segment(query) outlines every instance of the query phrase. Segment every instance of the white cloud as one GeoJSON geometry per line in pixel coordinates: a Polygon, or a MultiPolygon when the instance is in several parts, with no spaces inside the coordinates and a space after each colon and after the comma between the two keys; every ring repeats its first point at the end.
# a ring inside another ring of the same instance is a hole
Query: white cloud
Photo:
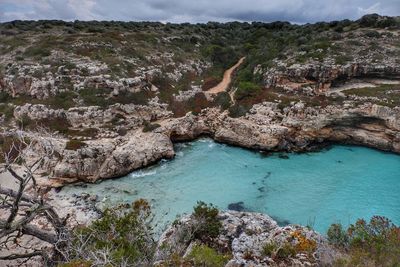
{"type": "Polygon", "coordinates": [[[0,21],[6,21],[18,19],[34,19],[93,20],[143,20],[185,22],[227,21],[237,20],[248,21],[266,21],[283,20],[295,22],[310,22],[332,20],[348,18],[355,19],[367,13],[379,13],[385,15],[400,15],[400,9],[399,0],[382,0],[378,2],[374,0],[254,0],[198,0],[194,1],[184,0],[64,0],[0,0],[0,21]]]}
{"type": "Polygon", "coordinates": [[[381,4],[382,3],[378,2],[366,8],[358,7],[358,12],[360,15],[364,14],[379,13],[381,4]]]}

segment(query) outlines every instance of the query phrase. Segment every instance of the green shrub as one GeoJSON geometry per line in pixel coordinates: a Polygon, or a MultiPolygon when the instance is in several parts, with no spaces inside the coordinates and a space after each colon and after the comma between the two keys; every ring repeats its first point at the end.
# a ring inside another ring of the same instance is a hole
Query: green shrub
{"type": "Polygon", "coordinates": [[[19,128],[25,128],[29,129],[33,125],[34,121],[28,116],[27,115],[23,115],[22,117],[17,120],[17,124],[19,128]]]}
{"type": "Polygon", "coordinates": [[[248,106],[241,105],[237,103],[236,104],[230,107],[229,110],[229,116],[235,118],[237,118],[245,115],[250,109],[248,106]]]}
{"type": "Polygon", "coordinates": [[[335,63],[339,65],[345,65],[347,63],[351,62],[353,59],[353,57],[349,55],[340,55],[335,58],[335,63]]]}
{"type": "Polygon", "coordinates": [[[245,81],[239,83],[238,88],[235,93],[235,98],[238,100],[245,99],[243,98],[254,96],[261,92],[261,88],[256,84],[251,82],[245,81]]]}
{"type": "Polygon", "coordinates": [[[58,265],[58,267],[89,267],[93,266],[93,263],[90,261],[83,260],[79,259],[75,260],[73,260],[67,263],[63,263],[58,265]]]}
{"type": "Polygon", "coordinates": [[[79,94],[83,101],[86,106],[95,106],[106,107],[110,104],[108,100],[106,98],[111,92],[111,90],[103,88],[85,88],[80,91],[79,94]]]}
{"type": "Polygon", "coordinates": [[[381,36],[379,32],[375,31],[369,31],[365,34],[367,37],[374,38],[380,38],[380,36],[381,36]]]}
{"type": "Polygon", "coordinates": [[[69,91],[65,91],[59,93],[54,96],[52,96],[47,99],[43,101],[43,104],[50,106],[51,108],[60,109],[66,109],[66,110],[72,107],[76,106],[74,100],[77,96],[75,92],[69,91]]]}
{"type": "Polygon", "coordinates": [[[222,254],[219,253],[215,250],[205,245],[198,245],[194,246],[188,257],[188,259],[192,261],[194,265],[194,266],[211,267],[222,267],[226,265],[226,264],[229,260],[231,258],[230,255],[222,254]]]}
{"type": "Polygon", "coordinates": [[[222,92],[218,93],[214,100],[215,105],[219,106],[223,110],[224,110],[228,109],[231,105],[231,99],[229,93],[225,92],[222,92]]]}
{"type": "Polygon", "coordinates": [[[328,232],[329,241],[340,248],[344,248],[348,253],[348,257],[340,260],[340,266],[396,266],[400,263],[400,228],[392,223],[390,220],[385,217],[379,216],[373,216],[368,224],[364,219],[360,219],[354,224],[350,225],[345,233],[343,231],[341,225],[335,225],[331,226],[328,232]]]}
{"type": "Polygon", "coordinates": [[[295,249],[290,243],[286,242],[276,250],[276,253],[274,259],[281,260],[285,260],[296,255],[296,251],[295,249]]]}
{"type": "Polygon", "coordinates": [[[203,202],[199,201],[194,208],[193,216],[196,221],[197,225],[196,224],[194,235],[195,239],[198,239],[204,242],[210,241],[210,239],[215,238],[219,235],[222,225],[222,224],[218,218],[218,214],[219,212],[217,208],[211,204],[207,204],[203,202]]]}
{"type": "Polygon", "coordinates": [[[94,137],[98,134],[99,130],[95,128],[86,128],[77,130],[69,129],[68,129],[66,133],[69,135],[74,136],[90,137],[94,137]]]}
{"type": "Polygon", "coordinates": [[[145,121],[144,124],[143,132],[151,132],[160,127],[161,127],[161,125],[156,123],[153,124],[147,121],[145,121]]]}
{"type": "Polygon", "coordinates": [[[24,53],[23,55],[26,57],[33,57],[37,58],[46,57],[51,55],[51,51],[49,48],[35,45],[32,46],[27,48],[24,53]]]}
{"type": "Polygon", "coordinates": [[[0,102],[0,116],[3,115],[4,115],[5,121],[10,121],[12,117],[13,119],[14,108],[13,106],[6,104],[1,104],[0,102]]]}
{"type": "Polygon", "coordinates": [[[327,234],[327,236],[329,243],[338,247],[347,247],[348,243],[348,237],[346,233],[343,229],[341,224],[332,224],[329,228],[327,234]]]}
{"type": "Polygon", "coordinates": [[[277,243],[269,242],[271,243],[267,243],[263,246],[262,251],[263,255],[268,257],[272,257],[276,252],[278,248],[279,247],[275,244],[277,243]]]}
{"type": "Polygon", "coordinates": [[[11,97],[7,92],[1,91],[0,92],[0,103],[7,103],[7,100],[8,102],[11,98],[11,97]]]}
{"type": "Polygon", "coordinates": [[[359,24],[363,27],[371,27],[375,26],[375,25],[379,18],[379,15],[377,14],[366,14],[368,15],[364,15],[359,21],[359,24]]]}
{"type": "MultiPolygon", "coordinates": [[[[90,226],[77,228],[73,234],[72,248],[70,252],[72,258],[79,259],[84,259],[87,261],[93,261],[99,253],[103,252],[110,261],[114,263],[113,266],[150,266],[153,259],[156,246],[151,225],[152,215],[149,204],[146,200],[140,199],[129,205],[123,205],[105,210],[101,218],[93,222],[90,226]]],[[[111,266],[109,263],[103,266],[111,266]]]]}
{"type": "Polygon", "coordinates": [[[66,143],[66,145],[65,149],[68,150],[77,150],[82,148],[86,146],[86,143],[83,142],[78,140],[72,139],[70,140],[66,143]]]}

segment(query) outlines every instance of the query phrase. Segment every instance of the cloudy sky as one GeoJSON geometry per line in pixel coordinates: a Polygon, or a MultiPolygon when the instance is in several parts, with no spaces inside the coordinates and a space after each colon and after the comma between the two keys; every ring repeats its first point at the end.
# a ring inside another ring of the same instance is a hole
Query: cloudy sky
{"type": "Polygon", "coordinates": [[[384,15],[400,15],[400,0],[269,0],[0,0],[0,21],[8,21],[20,19],[24,20],[51,19],[74,20],[101,20],[148,21],[177,22],[238,21],[268,21],[283,20],[298,23],[335,20],[347,18],[356,19],[365,14],[372,13],[378,13],[384,15]]]}

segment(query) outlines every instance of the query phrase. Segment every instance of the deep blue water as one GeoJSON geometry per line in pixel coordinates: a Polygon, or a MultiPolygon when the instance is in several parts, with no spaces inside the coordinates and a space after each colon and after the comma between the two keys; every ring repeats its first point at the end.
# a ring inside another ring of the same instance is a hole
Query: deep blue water
{"type": "Polygon", "coordinates": [[[160,225],[175,219],[176,215],[190,212],[198,200],[214,204],[221,209],[226,209],[230,203],[242,202],[246,210],[266,213],[282,224],[291,223],[310,225],[319,232],[325,233],[330,224],[338,222],[347,225],[359,218],[369,219],[373,214],[386,216],[396,223],[400,224],[400,156],[362,147],[344,146],[334,146],[330,149],[308,154],[286,154],[288,158],[275,154],[267,156],[247,150],[216,143],[209,139],[201,139],[194,142],[176,145],[177,155],[175,159],[162,162],[119,179],[109,180],[84,188],[71,186],[64,189],[61,194],[66,194],[86,192],[98,195],[108,205],[124,202],[131,202],[139,197],[149,199],[160,225]]]}

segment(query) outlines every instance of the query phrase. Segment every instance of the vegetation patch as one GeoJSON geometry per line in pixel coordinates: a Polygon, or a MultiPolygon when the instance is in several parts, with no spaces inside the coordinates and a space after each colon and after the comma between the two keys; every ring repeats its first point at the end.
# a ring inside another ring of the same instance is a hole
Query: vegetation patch
{"type": "Polygon", "coordinates": [[[0,116],[4,116],[5,121],[7,122],[11,120],[13,118],[14,108],[12,105],[0,103],[0,116]]]}
{"type": "Polygon", "coordinates": [[[74,232],[73,247],[75,249],[72,253],[72,258],[76,258],[76,260],[83,259],[87,261],[95,261],[98,254],[101,253],[109,258],[109,262],[119,266],[149,266],[152,261],[156,246],[156,242],[154,240],[152,228],[150,224],[152,216],[149,203],[143,199],[139,199],[131,205],[123,205],[110,209],[105,210],[101,219],[93,222],[90,226],[77,228],[74,232]]]}
{"type": "Polygon", "coordinates": [[[380,99],[378,100],[372,100],[370,101],[380,105],[392,107],[399,106],[400,104],[400,85],[383,84],[376,87],[372,87],[358,88],[346,90],[343,92],[347,95],[353,95],[363,97],[372,97],[380,99]]]}
{"type": "Polygon", "coordinates": [[[197,222],[196,229],[194,233],[194,238],[200,240],[205,243],[212,241],[210,239],[216,238],[219,234],[222,227],[222,224],[218,218],[218,214],[219,212],[217,208],[211,204],[207,204],[200,201],[194,208],[193,217],[197,222]]]}
{"type": "Polygon", "coordinates": [[[151,123],[147,121],[144,122],[143,132],[151,132],[160,127],[161,127],[161,125],[156,123],[151,123]]]}
{"type": "Polygon", "coordinates": [[[225,266],[228,261],[230,260],[231,256],[226,254],[221,254],[216,251],[216,250],[205,245],[195,245],[189,255],[188,258],[194,265],[195,266],[212,267],[221,267],[225,266]]]}
{"type": "Polygon", "coordinates": [[[66,145],[65,149],[68,150],[72,150],[74,151],[82,148],[87,146],[87,144],[86,143],[79,140],[73,139],[69,140],[66,144],[66,145]]]}
{"type": "Polygon", "coordinates": [[[237,100],[241,100],[247,97],[252,97],[256,96],[261,92],[261,88],[256,84],[248,81],[244,81],[239,83],[238,88],[235,93],[235,97],[237,100]]]}
{"type": "Polygon", "coordinates": [[[343,250],[348,256],[338,261],[337,266],[391,266],[398,266],[400,259],[400,228],[392,223],[389,219],[381,216],[375,216],[371,218],[370,222],[360,219],[354,224],[350,225],[346,230],[339,224],[332,224],[327,233],[327,236],[330,243],[338,248],[343,250]]]}

